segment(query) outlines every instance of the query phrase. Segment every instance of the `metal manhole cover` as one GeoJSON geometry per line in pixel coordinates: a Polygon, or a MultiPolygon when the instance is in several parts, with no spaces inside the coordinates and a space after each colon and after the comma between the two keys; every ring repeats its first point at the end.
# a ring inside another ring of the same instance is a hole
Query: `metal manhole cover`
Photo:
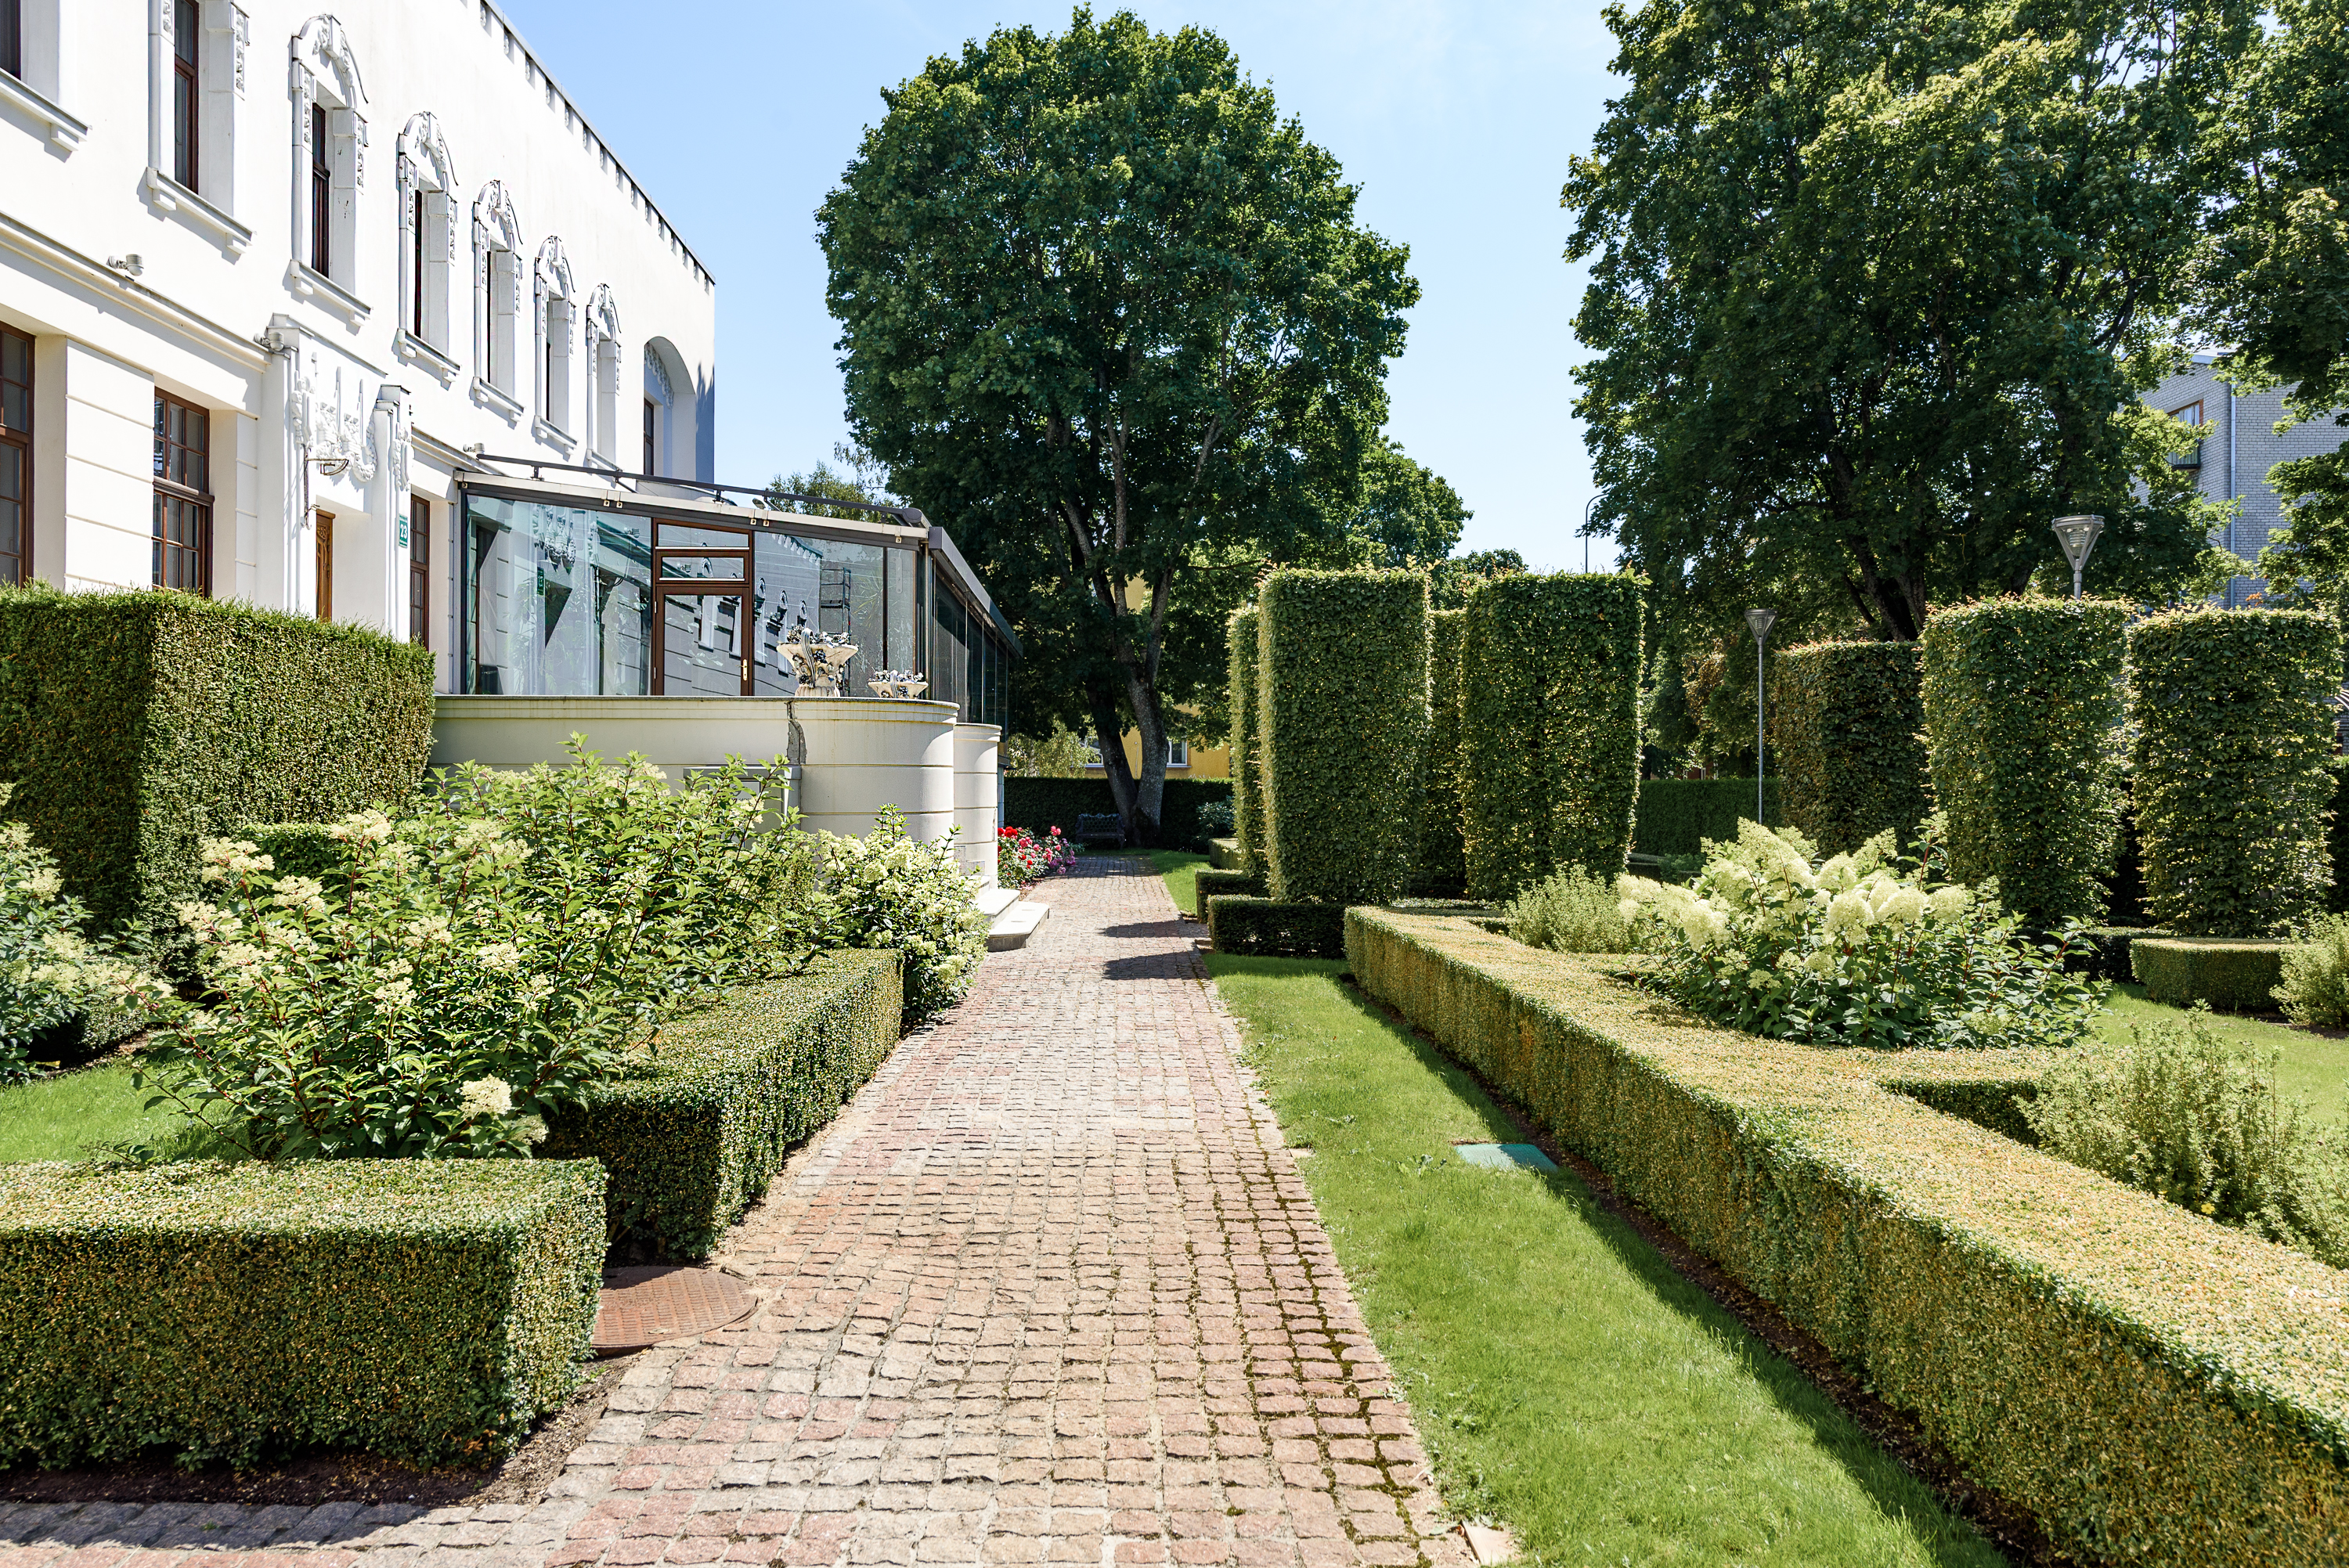
{"type": "Polygon", "coordinates": [[[756,1305],[735,1277],[719,1270],[659,1265],[605,1269],[593,1337],[593,1348],[598,1356],[616,1355],[725,1326],[748,1315],[756,1305]]]}

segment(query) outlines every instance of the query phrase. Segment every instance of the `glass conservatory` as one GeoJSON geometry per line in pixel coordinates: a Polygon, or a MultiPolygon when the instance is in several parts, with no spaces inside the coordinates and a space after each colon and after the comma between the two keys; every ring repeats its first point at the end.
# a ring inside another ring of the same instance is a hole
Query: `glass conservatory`
{"type": "Polygon", "coordinates": [[[459,585],[462,645],[455,677],[461,695],[534,697],[794,696],[802,684],[786,647],[795,643],[854,646],[838,687],[845,697],[880,695],[889,673],[926,683],[923,699],[953,704],[960,723],[1003,726],[1016,637],[950,540],[914,508],[875,506],[531,462],[482,459],[484,468],[528,468],[529,476],[486,471],[465,476],[459,585]]]}

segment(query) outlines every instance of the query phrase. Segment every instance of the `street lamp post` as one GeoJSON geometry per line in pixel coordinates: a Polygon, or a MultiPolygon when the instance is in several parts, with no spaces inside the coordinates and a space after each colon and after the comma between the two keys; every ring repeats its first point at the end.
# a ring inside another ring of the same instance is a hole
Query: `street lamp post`
{"type": "Polygon", "coordinates": [[[2093,514],[2061,516],[2051,524],[2073,573],[2074,585],[2073,599],[2082,598],[2082,581],[2085,566],[2103,528],[2103,517],[2093,514]]]}
{"type": "Polygon", "coordinates": [[[1583,535],[1585,546],[1585,575],[1589,573],[1589,548],[1591,514],[1600,497],[1595,493],[1586,503],[1583,521],[1583,535]]]}
{"type": "Polygon", "coordinates": [[[1746,612],[1746,620],[1756,640],[1757,653],[1756,674],[1757,720],[1756,769],[1757,801],[1755,821],[1766,826],[1764,805],[1764,745],[1765,725],[1764,687],[1764,659],[1766,638],[1777,617],[1775,608],[1754,607],[1746,612]]]}

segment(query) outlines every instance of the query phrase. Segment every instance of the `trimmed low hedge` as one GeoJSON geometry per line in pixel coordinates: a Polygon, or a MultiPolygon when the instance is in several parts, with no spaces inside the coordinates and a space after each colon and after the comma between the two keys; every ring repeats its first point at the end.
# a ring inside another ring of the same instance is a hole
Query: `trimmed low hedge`
{"type": "MultiPolygon", "coordinates": [[[[1115,803],[1106,778],[1062,779],[1013,777],[1003,779],[1004,825],[1023,828],[1040,837],[1055,825],[1072,839],[1080,815],[1117,815],[1115,803]]],[[[1206,832],[1199,821],[1199,808],[1210,800],[1231,799],[1233,786],[1228,779],[1165,779],[1160,821],[1160,840],[1166,844],[1205,843],[1206,832]]]]}
{"type": "Polygon", "coordinates": [[[543,1157],[597,1159],[606,1171],[605,1222],[610,1245],[687,1259],[706,1256],[750,1202],[763,1192],[788,1150],[824,1125],[873,1074],[896,1043],[902,1006],[901,964],[896,953],[851,950],[820,954],[803,975],[743,987],[717,1007],[677,1021],[663,1029],[654,1056],[619,1081],[597,1086],[587,1104],[551,1119],[543,1157]]]}
{"type": "MultiPolygon", "coordinates": [[[[1639,786],[1632,851],[1644,855],[1698,856],[1703,841],[1734,841],[1739,820],[1752,819],[1757,799],[1754,779],[1662,779],[1642,780],[1639,786]]],[[[1775,777],[1763,780],[1765,811],[1773,825],[1781,822],[1781,790],[1775,777]]]]}
{"type": "Polygon", "coordinates": [[[1233,832],[1240,857],[1235,869],[1257,871],[1265,863],[1260,771],[1257,664],[1260,634],[1257,610],[1252,604],[1235,611],[1227,624],[1227,665],[1228,701],[1232,726],[1228,758],[1233,810],[1233,832]]]}
{"type": "Polygon", "coordinates": [[[2091,950],[2085,955],[2065,960],[2067,968],[2099,979],[2124,983],[2134,978],[2131,955],[2133,944],[2139,939],[2168,934],[2161,930],[2137,927],[2099,926],[2084,928],[2082,934],[2091,950]]]}
{"type": "Polygon", "coordinates": [[[2269,940],[2140,935],[2128,948],[2132,976],[2145,986],[2148,1000],[2183,1007],[2200,1000],[2220,1012],[2274,1013],[2280,1009],[2272,992],[2281,982],[2281,957],[2290,942],[2269,940]]]}
{"type": "Polygon", "coordinates": [[[1419,839],[1411,886],[1424,896],[1455,896],[1465,888],[1466,868],[1463,819],[1464,809],[1462,748],[1461,661],[1466,611],[1441,610],[1431,612],[1429,677],[1431,718],[1419,839]]]}
{"type": "Polygon", "coordinates": [[[2034,1075],[2010,1052],[1868,1053],[1764,1040],[1707,1026],[1611,977],[1602,963],[1525,947],[1458,921],[1357,908],[1348,914],[1347,955],[1358,982],[1529,1109],[1697,1251],[1817,1338],[1887,1402],[1910,1414],[1972,1480],[2033,1512],[2059,1550],[2089,1561],[2239,1567],[2338,1563],[2349,1549],[2349,1333],[2338,1271],[1926,1107],[1914,1086],[1961,1100],[2002,1092],[1961,1088],[2034,1075]]]}
{"type": "Polygon", "coordinates": [[[2129,608],[2118,603],[2013,598],[1958,606],[1930,614],[1922,635],[1922,689],[1933,797],[1947,817],[1951,879],[1973,886],[1995,877],[2002,903],[2034,929],[2050,930],[2075,917],[2094,923],[2103,916],[2115,862],[2121,796],[2119,784],[2122,651],[2129,608]]]}
{"type": "Polygon", "coordinates": [[[374,803],[396,809],[414,793],[430,756],[433,663],[429,652],[359,629],[170,592],[71,594],[36,588],[0,590],[0,778],[16,784],[7,809],[57,861],[67,892],[85,901],[100,930],[131,929],[175,944],[181,935],[171,911],[197,892],[198,841],[255,822],[326,821],[374,803]]]}
{"type": "Polygon", "coordinates": [[[1269,888],[1282,901],[1343,903],[1392,901],[1409,886],[1415,851],[1429,730],[1429,613],[1427,579],[1411,572],[1336,572],[1283,569],[1268,577],[1258,595],[1257,717],[1263,833],[1269,888]]]}
{"type": "Polygon", "coordinates": [[[0,1165],[0,1469],[128,1461],[160,1447],[191,1464],[223,1460],[239,1465],[309,1447],[358,1449],[422,1465],[485,1464],[514,1449],[534,1421],[576,1391],[597,1306],[604,1244],[602,1171],[591,1161],[182,1163],[141,1169],[57,1163],[0,1165]]]}
{"type": "Polygon", "coordinates": [[[1207,841],[1207,851],[1211,868],[1216,870],[1242,871],[1246,868],[1238,841],[1235,838],[1213,838],[1207,841]]]}
{"type": "Polygon", "coordinates": [[[2334,792],[2333,715],[2326,704],[2342,684],[2341,634],[2330,614],[2309,611],[2198,609],[2155,615],[2129,626],[2127,643],[2131,719],[2135,732],[2134,802],[2149,915],[2180,934],[2251,937],[2271,934],[2323,910],[2330,889],[2331,869],[2325,816],[2334,792]]]}
{"type": "Polygon", "coordinates": [[[1266,882],[1263,875],[1238,870],[1204,868],[1195,872],[1195,895],[1197,908],[1204,912],[1206,900],[1213,896],[1226,895],[1262,897],[1266,892],[1266,882]]]}
{"type": "Polygon", "coordinates": [[[1343,956],[1346,908],[1333,903],[1278,901],[1269,898],[1227,894],[1203,898],[1202,903],[1213,949],[1220,954],[1323,957],[1343,956]]]}
{"type": "Polygon", "coordinates": [[[1469,600],[1462,655],[1463,767],[1468,892],[1496,903],[1569,865],[1609,880],[1621,872],[1630,844],[1639,778],[1639,679],[1642,653],[1641,581],[1627,575],[1515,575],[1485,583],[1469,600]]]}
{"type": "Polygon", "coordinates": [[[1814,840],[1825,855],[1848,851],[1889,828],[1904,850],[1930,810],[1920,689],[1920,650],[1915,643],[1837,641],[1803,645],[1779,654],[1770,681],[1770,731],[1775,770],[1785,788],[1785,822],[1814,840]]]}

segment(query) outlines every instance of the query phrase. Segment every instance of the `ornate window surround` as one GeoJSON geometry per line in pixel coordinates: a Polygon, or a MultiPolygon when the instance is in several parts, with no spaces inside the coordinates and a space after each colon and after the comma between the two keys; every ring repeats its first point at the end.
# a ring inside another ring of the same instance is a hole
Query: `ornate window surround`
{"type": "Polygon", "coordinates": [[[398,139],[399,320],[394,337],[395,350],[404,358],[422,366],[447,387],[458,372],[450,333],[450,280],[458,250],[456,176],[444,137],[434,114],[424,112],[412,117],[398,139]],[[419,195],[424,226],[420,246],[416,230],[419,195]],[[420,336],[415,329],[419,314],[423,324],[420,336]]]}
{"type": "Polygon", "coordinates": [[[478,191],[472,208],[473,365],[475,371],[472,386],[475,400],[513,419],[524,411],[513,390],[516,384],[516,325],[521,306],[521,280],[518,255],[522,245],[520,227],[511,198],[502,181],[491,181],[478,191]]]}
{"type": "Polygon", "coordinates": [[[44,127],[51,147],[59,156],[69,157],[88,132],[88,124],[60,108],[63,53],[62,23],[65,0],[22,0],[20,11],[23,76],[0,75],[0,103],[5,103],[44,127]]]}
{"type": "Polygon", "coordinates": [[[559,237],[550,237],[541,245],[533,268],[533,360],[536,415],[533,433],[568,450],[575,439],[570,428],[572,402],[572,326],[576,313],[573,273],[559,237]]]}
{"type": "Polygon", "coordinates": [[[246,13],[232,0],[199,0],[201,36],[194,50],[199,83],[196,187],[191,189],[173,177],[174,32],[176,7],[172,0],[149,0],[149,115],[147,164],[140,184],[152,208],[197,228],[235,257],[250,246],[253,231],[234,217],[238,106],[244,97],[250,23],[246,13]]]}
{"type": "Polygon", "coordinates": [[[367,143],[364,88],[347,31],[334,15],[322,14],[307,20],[292,40],[293,159],[293,285],[296,294],[315,297],[347,316],[349,304],[356,304],[357,230],[367,143]],[[326,253],[329,265],[323,278],[308,263],[314,251],[309,186],[312,163],[312,107],[324,106],[328,145],[325,160],[332,173],[326,253]]]}
{"type": "Polygon", "coordinates": [[[622,331],[615,300],[608,284],[599,284],[589,295],[583,321],[587,376],[588,461],[616,466],[619,438],[619,369],[623,357],[622,331]]]}

